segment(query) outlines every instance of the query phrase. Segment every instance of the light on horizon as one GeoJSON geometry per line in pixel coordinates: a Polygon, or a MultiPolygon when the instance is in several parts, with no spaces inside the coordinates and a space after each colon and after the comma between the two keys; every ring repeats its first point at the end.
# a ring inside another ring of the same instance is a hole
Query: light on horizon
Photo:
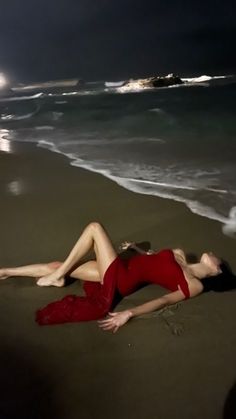
{"type": "Polygon", "coordinates": [[[0,73],[0,88],[1,88],[5,87],[8,83],[6,78],[3,73],[0,73]]]}

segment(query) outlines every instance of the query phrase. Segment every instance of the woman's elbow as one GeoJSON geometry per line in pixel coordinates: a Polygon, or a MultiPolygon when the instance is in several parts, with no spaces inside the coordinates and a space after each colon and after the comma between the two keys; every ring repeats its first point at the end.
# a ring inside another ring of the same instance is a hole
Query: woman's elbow
{"type": "Polygon", "coordinates": [[[169,294],[167,294],[162,297],[163,303],[166,306],[172,305],[180,302],[186,299],[185,295],[181,292],[183,291],[177,291],[169,294]]]}
{"type": "Polygon", "coordinates": [[[168,295],[165,295],[159,298],[159,302],[160,308],[164,308],[169,305],[171,304],[169,299],[168,295]]]}

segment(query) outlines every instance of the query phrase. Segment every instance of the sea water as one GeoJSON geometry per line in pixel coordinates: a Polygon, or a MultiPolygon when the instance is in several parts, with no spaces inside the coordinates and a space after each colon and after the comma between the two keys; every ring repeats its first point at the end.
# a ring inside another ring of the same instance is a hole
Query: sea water
{"type": "Polygon", "coordinates": [[[122,83],[113,84],[102,82],[86,83],[80,89],[70,92],[42,92],[31,99],[11,98],[11,100],[0,99],[0,147],[6,147],[6,142],[18,141],[31,142],[67,156],[70,164],[100,173],[128,189],[139,193],[155,195],[185,203],[192,212],[221,222],[224,233],[235,237],[236,229],[236,76],[224,76],[222,77],[205,77],[189,79],[186,85],[166,88],[122,90],[122,83]]]}

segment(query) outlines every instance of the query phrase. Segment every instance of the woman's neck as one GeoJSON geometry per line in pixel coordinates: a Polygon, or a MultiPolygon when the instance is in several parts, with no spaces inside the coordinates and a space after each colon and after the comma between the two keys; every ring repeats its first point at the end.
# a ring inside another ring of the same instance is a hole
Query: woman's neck
{"type": "Polygon", "coordinates": [[[212,275],[211,269],[207,265],[200,262],[198,263],[192,264],[188,264],[188,267],[193,275],[195,277],[200,280],[204,278],[212,275]]]}

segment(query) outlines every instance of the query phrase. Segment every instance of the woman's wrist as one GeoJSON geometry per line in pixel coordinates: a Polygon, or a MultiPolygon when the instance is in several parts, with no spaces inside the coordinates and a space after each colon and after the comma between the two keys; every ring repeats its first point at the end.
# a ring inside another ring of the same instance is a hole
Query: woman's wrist
{"type": "Polygon", "coordinates": [[[133,316],[133,314],[131,310],[126,310],[128,319],[129,321],[133,316]]]}

